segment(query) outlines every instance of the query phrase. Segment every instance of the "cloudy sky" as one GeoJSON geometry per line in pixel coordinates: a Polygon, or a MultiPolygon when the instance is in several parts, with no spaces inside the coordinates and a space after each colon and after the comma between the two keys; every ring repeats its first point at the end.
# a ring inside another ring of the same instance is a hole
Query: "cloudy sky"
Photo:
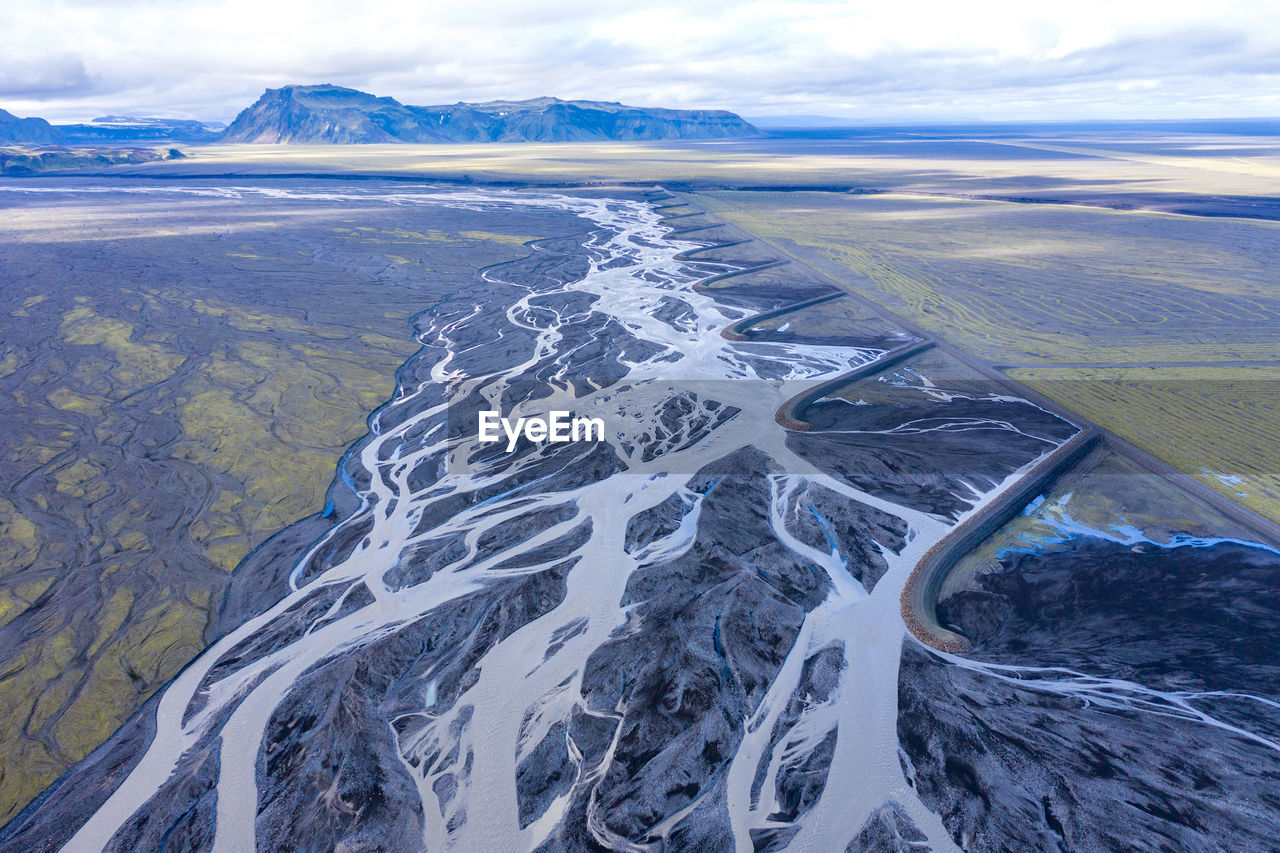
{"type": "Polygon", "coordinates": [[[1049,4],[1040,0],[813,0],[741,2],[718,0],[396,0],[39,0],[0,0],[0,108],[59,121],[85,120],[105,113],[172,116],[228,121],[265,89],[291,83],[339,83],[416,104],[552,95],[670,106],[728,108],[749,116],[811,114],[869,121],[1280,116],[1280,0],[1063,0],[1049,4]]]}

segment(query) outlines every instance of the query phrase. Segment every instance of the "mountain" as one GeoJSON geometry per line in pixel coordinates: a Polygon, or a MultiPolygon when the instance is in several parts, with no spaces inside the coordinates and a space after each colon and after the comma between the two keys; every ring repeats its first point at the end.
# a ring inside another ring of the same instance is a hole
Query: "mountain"
{"type": "Polygon", "coordinates": [[[58,125],[68,143],[102,145],[149,143],[173,143],[202,144],[216,141],[224,127],[194,120],[145,117],[106,116],[95,118],[90,124],[58,125]]]}
{"type": "Polygon", "coordinates": [[[64,137],[61,131],[40,117],[20,118],[0,108],[0,144],[47,144],[64,142],[64,137]]]}
{"type": "Polygon", "coordinates": [[[754,136],[760,131],[732,112],[713,110],[680,110],[633,107],[614,102],[568,101],[546,97],[520,101],[501,101],[434,106],[408,106],[396,100],[334,85],[269,88],[253,105],[239,113],[219,141],[259,143],[384,143],[566,141],[712,138],[754,136]]]}
{"type": "Polygon", "coordinates": [[[225,125],[206,123],[188,119],[142,118],[119,116],[106,116],[93,119],[92,123],[53,125],[41,117],[19,118],[0,108],[0,144],[39,145],[86,145],[98,147],[109,147],[169,143],[200,144],[216,142],[225,125]]]}

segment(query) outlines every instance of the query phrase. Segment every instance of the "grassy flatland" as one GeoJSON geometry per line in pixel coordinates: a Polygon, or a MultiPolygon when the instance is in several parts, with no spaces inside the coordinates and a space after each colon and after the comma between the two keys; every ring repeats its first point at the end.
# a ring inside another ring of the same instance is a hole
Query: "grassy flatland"
{"type": "Polygon", "coordinates": [[[1188,473],[1217,490],[1264,515],[1280,522],[1280,383],[1280,364],[1273,367],[1081,368],[1029,368],[1010,370],[1010,375],[1188,473]]]}
{"type": "Polygon", "coordinates": [[[819,269],[859,293],[986,361],[1006,367],[1012,376],[1264,515],[1280,521],[1280,296],[1273,271],[1280,265],[1280,226],[1275,223],[968,200],[836,193],[725,191],[691,194],[691,201],[819,269]],[[1260,362],[1262,366],[1235,366],[1233,362],[1260,362]]]}
{"type": "Polygon", "coordinates": [[[964,588],[980,588],[973,582],[977,576],[999,568],[1001,554],[1008,551],[1065,549],[1071,547],[1058,525],[1069,520],[1102,531],[1113,530],[1118,524],[1138,529],[1153,541],[1166,543],[1173,535],[1188,534],[1193,536],[1255,538],[1249,530],[1181,490],[1167,488],[1160,478],[1107,448],[1099,447],[1055,482],[1038,503],[1013,518],[956,563],[943,583],[940,599],[964,588]]]}
{"type": "Polygon", "coordinates": [[[96,193],[29,197],[5,194],[0,240],[7,275],[0,301],[0,418],[0,522],[0,823],[67,768],[94,748],[203,647],[230,571],[265,536],[322,508],[339,454],[365,431],[365,417],[393,392],[395,369],[417,348],[407,319],[433,302],[442,287],[463,286],[481,265],[519,257],[540,223],[536,219],[355,205],[311,205],[263,200],[180,199],[96,193]]]}
{"type": "Polygon", "coordinates": [[[989,361],[1008,364],[1175,361],[1268,360],[1280,349],[1280,295],[1273,286],[1273,270],[1280,261],[1280,227],[1274,224],[967,200],[833,193],[728,192],[692,194],[693,202],[820,269],[895,312],[989,361]]]}
{"type": "Polygon", "coordinates": [[[1041,133],[1027,138],[964,139],[858,133],[843,139],[756,139],[677,142],[388,145],[218,145],[183,148],[186,158],[116,168],[127,173],[170,176],[299,174],[386,175],[430,179],[559,184],[570,183],[659,182],[690,187],[827,187],[840,185],[957,193],[1040,194],[1079,198],[1135,197],[1169,193],[1274,197],[1280,178],[1280,149],[1274,137],[1163,135],[1160,156],[1124,149],[1128,143],[1150,141],[1150,136],[1118,134],[1114,139],[1091,132],[1050,139],[1041,133]]]}

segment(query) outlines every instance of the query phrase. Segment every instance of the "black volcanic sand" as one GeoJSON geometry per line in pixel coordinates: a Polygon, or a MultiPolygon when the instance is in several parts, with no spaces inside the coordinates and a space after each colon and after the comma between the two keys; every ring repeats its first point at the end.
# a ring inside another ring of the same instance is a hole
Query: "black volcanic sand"
{"type": "MultiPolygon", "coordinates": [[[[919,792],[965,849],[1108,850],[1155,849],[1182,850],[1271,849],[1280,833],[1280,751],[1208,724],[1035,689],[949,664],[908,641],[901,668],[899,734],[919,792]]],[[[1229,542],[1201,548],[1119,544],[1094,537],[1071,540],[1069,549],[1043,553],[1007,553],[995,570],[939,603],[939,620],[971,640],[970,659],[1002,664],[1064,667],[1093,677],[1121,679],[1166,692],[1230,691],[1280,701],[1280,554],[1229,542]]],[[[1280,709],[1251,698],[1203,697],[1191,705],[1229,725],[1280,741],[1280,709]]],[[[1172,712],[1172,705],[1148,695],[1157,711],[1172,712]]]]}
{"type": "Polygon", "coordinates": [[[1147,544],[1123,545],[1098,539],[1081,539],[1071,551],[1046,554],[1013,554],[1001,562],[1001,570],[977,578],[982,590],[964,590],[939,603],[939,620],[972,640],[971,656],[985,661],[1071,667],[1097,675],[1129,679],[1162,690],[1238,690],[1280,700],[1280,554],[1229,542],[1206,547],[1163,548],[1147,544]]]}
{"type": "MultiPolygon", "coordinates": [[[[607,771],[595,787],[595,800],[603,807],[607,828],[627,838],[642,838],[656,816],[698,802],[692,819],[681,823],[668,842],[680,849],[725,849],[733,844],[725,818],[725,773],[742,735],[741,723],[760,702],[790,649],[806,613],[825,598],[827,580],[778,543],[769,526],[766,477],[772,467],[765,456],[749,448],[720,463],[716,476],[698,476],[688,485],[692,492],[706,492],[699,527],[706,532],[682,558],[637,570],[628,583],[622,605],[635,607],[628,623],[646,629],[623,630],[593,652],[587,662],[581,690],[589,712],[618,714],[619,735],[607,771]],[[688,782],[675,791],[677,779],[688,782]]],[[[576,798],[564,824],[541,849],[579,851],[599,849],[586,829],[585,798],[576,798]]],[[[612,734],[578,739],[588,766],[607,759],[612,734]]],[[[633,532],[665,514],[663,506],[632,519],[633,532]]],[[[522,784],[522,799],[534,797],[538,789],[522,784]]],[[[574,725],[586,727],[594,718],[580,713],[574,725]]],[[[536,779],[549,771],[536,766],[536,779]]],[[[565,761],[561,737],[559,764],[565,761]]],[[[638,545],[647,537],[637,532],[638,545]]]]}
{"type": "MultiPolygon", "coordinates": [[[[696,542],[681,556],[637,568],[625,588],[628,623],[592,652],[582,673],[582,707],[521,757],[515,779],[520,820],[527,825],[574,784],[564,819],[547,843],[548,849],[598,851],[586,814],[591,802],[602,804],[608,831],[639,842],[661,816],[696,807],[670,834],[673,850],[720,850],[732,843],[724,803],[725,778],[747,716],[767,691],[808,612],[825,598],[828,581],[806,560],[780,545],[771,525],[771,462],[748,448],[707,467],[689,482],[689,494],[704,494],[696,542]],[[585,768],[581,780],[565,751],[568,733],[585,768]]],[[[478,663],[497,643],[564,601],[567,573],[588,530],[581,523],[518,560],[547,566],[531,574],[488,581],[393,632],[312,666],[273,713],[258,764],[258,840],[263,849],[327,849],[340,840],[346,849],[415,849],[421,844],[422,804],[397,750],[454,706],[479,676],[478,663]]],[[[579,294],[555,294],[561,281],[583,274],[586,253],[575,239],[544,241],[534,256],[489,270],[490,276],[518,283],[573,320],[560,328],[568,344],[526,371],[539,377],[568,352],[578,358],[559,362],[564,381],[608,380],[634,340],[614,323],[582,310],[579,294]],[[607,352],[592,348],[597,337],[607,338],[607,352]]],[[[448,349],[431,340],[400,369],[400,383],[414,387],[447,354],[453,367],[473,377],[525,359],[534,333],[511,325],[505,313],[512,293],[489,281],[443,294],[429,316],[433,324],[461,320],[448,349]]],[[[141,712],[0,833],[4,850],[50,849],[65,841],[137,758],[136,748],[149,723],[141,712]]],[[[130,818],[108,848],[123,851],[206,844],[216,795],[211,785],[219,758],[212,739],[190,749],[160,794],[130,818]]],[[[423,510],[415,531],[422,532],[503,493],[510,500],[540,493],[549,477],[564,493],[614,473],[621,463],[606,444],[570,452],[525,443],[509,457],[520,473],[464,490],[423,510]]],[[[885,571],[885,554],[901,548],[908,532],[899,520],[867,507],[837,514],[846,501],[815,487],[793,497],[833,520],[826,528],[806,514],[795,535],[819,547],[835,537],[855,576],[869,586],[885,571]]],[[[278,602],[308,526],[287,529],[252,556],[234,578],[218,625],[225,631],[278,602]]],[[[238,670],[295,638],[337,602],[338,589],[317,590],[222,658],[204,683],[238,670]]],[[[395,587],[420,584],[467,552],[467,531],[458,529],[414,544],[384,578],[395,587]]],[[[821,792],[833,744],[825,741],[779,773],[778,788],[791,815],[809,810],[821,792]]],[[[492,526],[474,540],[478,560],[498,555],[537,532],[573,517],[567,500],[492,526]]],[[[411,760],[447,804],[468,780],[471,758],[449,743],[411,760]]],[[[680,522],[685,504],[678,499],[632,517],[627,546],[633,553],[680,522]]],[[[473,429],[480,400],[464,394],[402,439],[411,448],[443,423],[446,433],[473,429]]],[[[357,547],[367,528],[353,521],[299,568],[303,585],[357,547]]],[[[833,684],[835,652],[829,646],[806,661],[802,695],[820,695],[833,684]]],[[[330,493],[337,516],[369,514],[353,505],[343,476],[364,487],[362,468],[348,457],[330,493]]],[[[441,401],[430,388],[379,413],[384,431],[441,401]]],[[[436,456],[427,456],[407,475],[414,489],[433,489],[447,472],[436,456]]],[[[726,411],[722,405],[688,421],[692,433],[710,428],[726,411]]],[[[341,610],[368,604],[370,591],[353,589],[341,610]]],[[[566,622],[550,645],[567,642],[583,625],[566,622]]],[[[655,427],[654,446],[668,439],[655,427]]]]}
{"type": "Polygon", "coordinates": [[[974,496],[971,485],[986,491],[1017,469],[1073,435],[1076,428],[1056,416],[1025,401],[1009,399],[1008,392],[946,354],[932,349],[837,389],[799,414],[813,426],[813,431],[791,433],[787,443],[813,460],[823,469],[869,493],[952,520],[971,507],[974,496]]]}
{"type": "MultiPolygon", "coordinates": [[[[232,621],[216,625],[232,568],[253,548],[296,519],[309,517],[257,553],[230,596],[231,621],[249,599],[278,599],[282,577],[260,565],[284,563],[351,509],[325,504],[336,461],[365,430],[365,417],[392,394],[396,369],[419,348],[409,319],[448,295],[477,287],[479,267],[524,256],[531,237],[585,233],[584,220],[543,210],[489,212],[390,204],[370,198],[223,198],[175,191],[209,192],[226,184],[118,181],[101,188],[72,184],[75,192],[2,192],[4,281],[0,293],[0,551],[0,670],[9,675],[0,681],[0,823],[99,743],[232,621]]],[[[402,183],[275,181],[256,187],[348,195],[422,191],[402,183]]],[[[35,189],[69,185],[47,178],[20,184],[35,189]]],[[[351,492],[340,484],[328,497],[339,505],[351,492]]]]}
{"type": "MultiPolygon", "coordinates": [[[[299,704],[282,704],[268,737],[280,745],[262,772],[278,774],[262,780],[261,840],[269,850],[293,847],[304,830],[321,838],[384,831],[380,819],[400,821],[407,838],[416,830],[405,812],[417,800],[410,781],[376,777],[397,764],[385,714],[414,701],[421,688],[412,678],[433,667],[441,679],[440,702],[449,703],[474,675],[474,664],[494,644],[562,599],[567,560],[555,568],[506,583],[494,583],[384,643],[371,644],[336,670],[322,669],[305,683],[328,697],[319,708],[299,689],[299,704]],[[346,780],[334,801],[319,798],[334,771],[346,780]],[[345,727],[364,726],[365,713],[382,724],[334,739],[345,727]],[[452,662],[441,667],[435,650],[447,648],[452,662]],[[357,802],[360,814],[351,816],[341,802],[357,802]],[[323,778],[321,790],[297,781],[323,778]],[[367,707],[365,695],[380,696],[382,704],[367,707]]],[[[316,240],[379,273],[405,276],[371,281],[387,293],[353,290],[349,297],[385,312],[392,305],[412,304],[422,330],[435,321],[470,318],[480,305],[483,316],[453,334],[455,365],[481,372],[528,354],[534,333],[510,325],[504,313],[514,293],[507,281],[517,281],[516,297],[527,287],[558,288],[560,282],[582,277],[587,267],[585,220],[547,210],[490,212],[411,206],[389,208],[371,203],[358,210],[343,208],[324,230],[357,231],[358,241],[316,235],[316,240]],[[524,255],[501,271],[502,282],[476,276],[478,260],[509,258],[524,255]],[[544,239],[532,255],[508,234],[537,231],[569,235],[544,239]],[[381,259],[362,243],[388,247],[391,254],[416,260],[410,265],[381,259]],[[466,268],[453,266],[470,257],[466,268]]],[[[363,444],[359,441],[326,477],[328,508],[279,532],[248,556],[235,575],[215,574],[221,605],[194,626],[215,638],[275,604],[286,591],[289,573],[307,545],[357,509],[353,488],[367,487],[367,475],[350,457],[363,444]]],[[[89,760],[76,764],[0,832],[0,846],[7,850],[52,850],[63,844],[139,760],[155,715],[145,707],[120,726],[89,760]]],[[[161,849],[167,842],[201,846],[215,799],[210,785],[218,764],[217,750],[204,745],[186,756],[192,763],[168,782],[156,809],[139,813],[116,839],[122,850],[161,849]]],[[[567,467],[557,458],[534,459],[521,481],[535,491],[538,478],[554,474],[567,486],[599,480],[619,465],[605,443],[567,467]]],[[[212,674],[224,675],[276,643],[289,641],[335,601],[319,596],[276,623],[276,630],[237,647],[212,674]]],[[[419,583],[457,556],[461,535],[433,549],[411,549],[388,579],[401,584],[419,583]]],[[[301,582],[350,553],[366,529],[354,523],[324,545],[301,570],[301,582]]],[[[430,339],[393,373],[402,386],[417,387],[449,350],[430,339]]],[[[511,485],[511,481],[469,494],[463,502],[435,504],[420,525],[437,523],[511,485]]],[[[511,525],[480,542],[485,551],[499,552],[529,535],[528,527],[511,525]]],[[[545,546],[543,559],[572,552],[586,531],[579,530],[545,546]]],[[[444,473],[430,458],[413,473],[416,485],[428,486],[444,473]]],[[[610,373],[608,360],[594,359],[581,368],[580,380],[610,373]]],[[[626,333],[615,328],[613,360],[627,352],[626,333]]],[[[401,411],[388,410],[387,423],[411,415],[425,395],[401,411]]],[[[481,400],[460,398],[450,408],[473,414],[481,400]]],[[[474,414],[449,421],[453,431],[474,429],[474,414]]],[[[325,310],[356,318],[352,304],[336,301],[325,310]]],[[[84,608],[95,607],[87,591],[69,599],[84,608]]],[[[369,593],[355,590],[346,605],[365,605],[369,593]]],[[[317,302],[336,293],[299,296],[318,312],[317,302]]],[[[526,441],[511,458],[538,455],[526,441]]],[[[263,214],[238,198],[239,215],[263,214]]],[[[135,704],[119,703],[124,716],[141,704],[145,694],[135,704]]],[[[528,372],[536,377],[545,365],[534,365],[528,372]]]]}

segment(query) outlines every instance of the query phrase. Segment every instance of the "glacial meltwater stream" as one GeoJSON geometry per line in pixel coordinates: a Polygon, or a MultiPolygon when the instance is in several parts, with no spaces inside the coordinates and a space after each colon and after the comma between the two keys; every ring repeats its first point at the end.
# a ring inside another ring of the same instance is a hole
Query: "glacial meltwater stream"
{"type": "MultiPolygon", "coordinates": [[[[710,271],[676,256],[701,244],[673,238],[649,202],[528,192],[403,190],[359,193],[362,202],[493,211],[532,207],[573,213],[589,223],[591,238],[575,252],[534,244],[532,259],[487,270],[483,290],[461,291],[419,318],[424,351],[402,372],[398,392],[370,421],[370,433],[342,464],[359,500],[349,515],[291,565],[288,594],[214,643],[164,691],[146,754],[64,848],[67,853],[128,849],[150,818],[168,824],[204,813],[215,852],[240,853],[295,838],[300,848],[319,849],[355,827],[369,838],[407,832],[429,851],[736,849],[844,850],[879,810],[896,804],[936,851],[957,846],[908,778],[899,741],[899,663],[906,634],[899,598],[912,567],[951,527],[1010,488],[1075,429],[1023,401],[995,395],[966,401],[982,413],[912,415],[887,428],[830,430],[840,441],[880,440],[882,467],[908,484],[884,489],[843,473],[859,463],[817,430],[798,444],[774,414],[806,382],[830,378],[883,355],[874,347],[728,340],[718,332],[751,311],[695,284],[710,271]],[[490,408],[512,418],[566,410],[602,417],[604,442],[481,444],[476,414],[490,408]],[[930,470],[930,441],[981,434],[992,458],[981,471],[930,470]],[[945,496],[956,509],[937,508],[916,495],[945,496]],[[325,808],[347,827],[315,822],[325,808]],[[332,788],[311,789],[323,767],[332,788]]],[[[1065,674],[1046,689],[1145,706],[1152,691],[1065,674]]],[[[216,190],[341,201],[338,190],[216,190]]],[[[946,406],[964,394],[925,389],[918,404],[946,406]]],[[[947,659],[1007,679],[1009,668],[947,659]]]]}

